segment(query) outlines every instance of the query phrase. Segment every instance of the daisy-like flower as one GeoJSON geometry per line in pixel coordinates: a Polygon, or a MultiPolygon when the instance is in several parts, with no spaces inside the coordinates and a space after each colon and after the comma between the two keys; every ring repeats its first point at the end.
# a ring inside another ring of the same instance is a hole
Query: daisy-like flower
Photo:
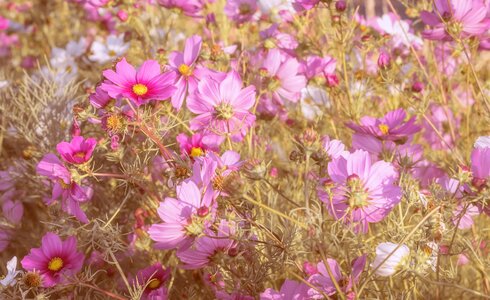
{"type": "Polygon", "coordinates": [[[83,164],[89,161],[96,146],[97,142],[96,138],[91,138],[85,139],[81,136],[74,136],[70,142],[62,142],[57,145],[57,150],[63,159],[65,161],[72,164],[83,164]]]}
{"type": "Polygon", "coordinates": [[[300,106],[303,116],[308,120],[312,121],[319,117],[323,116],[323,109],[331,107],[331,102],[329,97],[324,89],[312,85],[308,85],[308,86],[302,89],[301,92],[300,106]]]}
{"type": "Polygon", "coordinates": [[[154,60],[148,60],[143,63],[137,71],[134,67],[127,62],[124,57],[121,61],[116,64],[116,72],[110,69],[103,71],[103,75],[107,80],[101,84],[101,88],[107,92],[112,98],[124,97],[128,98],[137,106],[144,104],[151,100],[165,100],[171,96],[176,89],[173,85],[175,78],[175,73],[171,72],[161,73],[159,63],[154,60]]]}
{"type": "Polygon", "coordinates": [[[195,35],[185,41],[184,53],[175,51],[170,54],[169,59],[169,65],[176,77],[176,83],[173,85],[177,88],[172,97],[172,104],[175,109],[180,110],[187,93],[192,94],[197,87],[198,81],[205,72],[202,68],[196,68],[196,62],[200,53],[202,44],[202,40],[200,36],[195,35]]]}
{"type": "Polygon", "coordinates": [[[200,81],[196,92],[188,97],[187,102],[187,106],[190,111],[199,115],[190,121],[190,126],[192,130],[208,130],[219,135],[229,135],[233,141],[240,142],[246,134],[248,129],[252,126],[255,120],[255,115],[249,112],[255,102],[255,86],[249,86],[243,89],[243,85],[239,75],[234,70],[228,73],[223,81],[219,82],[211,78],[207,78],[200,81]]]}
{"type": "Polygon", "coordinates": [[[235,233],[234,223],[227,222],[226,220],[221,220],[218,229],[216,233],[210,230],[206,230],[206,235],[201,237],[196,241],[194,246],[183,251],[178,251],[177,256],[184,264],[183,268],[190,269],[197,269],[205,267],[209,265],[213,262],[217,262],[226,257],[235,257],[238,253],[236,242],[231,238],[235,233]]]}
{"type": "Polygon", "coordinates": [[[395,185],[397,174],[392,164],[384,161],[371,162],[371,155],[367,152],[362,150],[358,150],[353,153],[346,155],[341,155],[328,164],[328,173],[334,185],[330,193],[319,192],[319,197],[325,204],[330,214],[336,219],[348,224],[352,224],[355,232],[367,232],[369,223],[381,222],[391,210],[394,206],[400,202],[402,194],[400,187],[395,185]]]}
{"type": "Polygon", "coordinates": [[[180,148],[182,155],[189,156],[190,158],[194,158],[199,157],[205,155],[207,151],[219,152],[219,144],[221,143],[222,139],[218,136],[212,134],[198,133],[194,134],[190,137],[183,133],[180,133],[176,138],[180,148]]]}
{"type": "Polygon", "coordinates": [[[137,272],[136,277],[130,281],[134,287],[136,285],[145,286],[145,288],[142,296],[142,300],[149,299],[147,300],[160,299],[157,297],[163,294],[167,297],[167,290],[164,285],[170,276],[171,270],[170,268],[164,269],[160,263],[156,263],[148,267],[137,272]]]}
{"type": "Polygon", "coordinates": [[[433,12],[422,11],[420,17],[425,24],[434,28],[426,30],[422,33],[423,37],[430,40],[436,40],[449,41],[455,38],[461,38],[478,37],[484,34],[490,27],[490,19],[486,18],[487,13],[487,9],[483,1],[479,0],[434,0],[433,12]]]}
{"type": "Polygon", "coordinates": [[[403,269],[407,266],[408,260],[410,254],[410,250],[407,245],[402,245],[398,247],[400,245],[389,242],[379,244],[376,248],[376,256],[374,262],[371,264],[371,268],[376,269],[376,274],[380,276],[390,276],[403,269]]]}
{"type": "Polygon", "coordinates": [[[306,85],[306,79],[303,75],[299,75],[300,65],[295,58],[287,57],[282,54],[279,49],[270,49],[260,71],[267,88],[272,94],[272,99],[282,105],[284,100],[295,102],[299,100],[301,91],[306,85]]]}
{"type": "Polygon", "coordinates": [[[17,258],[15,255],[14,257],[8,261],[6,265],[7,273],[0,281],[0,285],[5,286],[3,287],[11,286],[15,285],[17,275],[22,272],[18,270],[16,270],[17,266],[17,258]]]}
{"type": "Polygon", "coordinates": [[[278,291],[271,288],[266,289],[263,293],[260,294],[260,300],[281,300],[285,299],[294,300],[300,300],[307,299],[308,295],[309,286],[303,283],[298,282],[293,280],[286,279],[282,285],[280,290],[278,291]]]}
{"type": "Polygon", "coordinates": [[[405,122],[406,117],[406,113],[402,108],[389,112],[383,117],[378,119],[368,116],[361,118],[361,124],[358,125],[352,122],[346,124],[349,128],[353,129],[356,133],[373,136],[382,140],[388,140],[406,143],[406,140],[422,128],[414,123],[417,121],[415,116],[405,122]]]}
{"type": "Polygon", "coordinates": [[[90,200],[93,194],[93,190],[89,187],[82,187],[74,181],[70,172],[62,163],[56,155],[50,153],[44,156],[42,160],[38,164],[36,168],[37,174],[50,178],[52,182],[52,196],[44,201],[49,205],[61,197],[61,206],[64,211],[76,217],[80,221],[84,223],[88,223],[87,217],[80,207],[80,203],[90,200]]]}
{"type": "Polygon", "coordinates": [[[215,213],[215,208],[213,205],[213,196],[212,191],[202,196],[201,192],[193,181],[183,182],[183,183],[176,188],[177,192],[177,199],[168,197],[161,203],[157,211],[163,223],[157,224],[153,224],[148,231],[150,238],[156,242],[155,247],[158,249],[173,249],[178,248],[182,250],[190,247],[196,238],[202,234],[209,223],[213,221],[215,213]]]}
{"type": "Polygon", "coordinates": [[[256,0],[228,0],[225,5],[224,12],[228,17],[239,24],[245,23],[246,22],[252,20],[253,17],[258,8],[256,0]]]}
{"type": "Polygon", "coordinates": [[[125,54],[129,48],[130,44],[129,42],[127,43],[124,42],[124,33],[119,35],[109,35],[105,42],[97,40],[92,43],[91,48],[91,53],[92,53],[89,57],[89,59],[96,62],[100,64],[104,64],[109,62],[125,54]]]}
{"type": "Polygon", "coordinates": [[[75,236],[70,236],[63,242],[58,235],[49,232],[43,236],[41,247],[31,249],[29,254],[22,259],[21,263],[23,268],[28,271],[39,271],[42,278],[42,285],[45,287],[51,287],[64,282],[66,278],[74,275],[80,271],[83,265],[84,257],[83,253],[77,251],[77,242],[75,236]]]}

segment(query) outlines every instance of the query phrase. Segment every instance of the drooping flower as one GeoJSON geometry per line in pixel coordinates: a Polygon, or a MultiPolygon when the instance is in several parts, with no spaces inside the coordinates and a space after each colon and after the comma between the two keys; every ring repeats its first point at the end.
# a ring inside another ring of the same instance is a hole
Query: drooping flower
{"type": "Polygon", "coordinates": [[[483,1],[479,0],[434,0],[433,12],[422,11],[420,17],[425,24],[433,28],[426,30],[421,34],[424,38],[432,40],[438,40],[449,41],[455,39],[461,38],[478,37],[485,33],[490,27],[490,19],[486,19],[487,9],[483,1]]]}
{"type": "Polygon", "coordinates": [[[286,299],[291,300],[300,300],[307,299],[309,286],[303,283],[292,280],[286,279],[282,285],[280,290],[278,291],[271,288],[266,289],[263,293],[260,294],[260,300],[282,300],[286,299]]]}
{"type": "Polygon", "coordinates": [[[142,299],[155,300],[165,300],[167,296],[167,290],[164,285],[170,276],[171,269],[169,268],[164,269],[160,263],[156,263],[148,267],[137,272],[135,278],[131,280],[133,286],[137,285],[146,287],[144,290],[142,299]],[[162,295],[164,295],[164,298],[158,298],[162,295]]]}
{"type": "Polygon", "coordinates": [[[371,266],[371,268],[376,269],[376,274],[380,276],[390,276],[403,269],[406,267],[410,253],[410,249],[406,245],[402,245],[398,248],[399,244],[395,244],[390,242],[380,243],[376,248],[376,256],[374,261],[371,266]]]}
{"type": "Polygon", "coordinates": [[[233,141],[241,141],[255,121],[255,115],[249,112],[255,102],[255,86],[249,86],[242,89],[243,84],[239,76],[234,70],[228,73],[223,81],[219,82],[209,77],[200,81],[196,92],[188,97],[187,102],[187,106],[190,111],[199,115],[190,121],[190,126],[192,130],[206,130],[219,135],[229,135],[233,141]]]}
{"type": "Polygon", "coordinates": [[[11,286],[15,285],[17,275],[22,272],[20,270],[16,270],[17,266],[17,257],[15,256],[8,261],[6,266],[7,272],[7,273],[0,281],[0,285],[5,286],[3,287],[11,286]]]}
{"type": "Polygon", "coordinates": [[[74,181],[70,172],[62,163],[56,155],[50,153],[44,156],[42,160],[38,164],[36,168],[37,174],[50,178],[52,182],[52,196],[45,201],[48,205],[61,198],[61,206],[64,211],[74,216],[83,223],[88,223],[87,217],[80,207],[80,203],[86,202],[92,198],[93,190],[89,187],[83,187],[74,181]]]}
{"type": "Polygon", "coordinates": [[[199,157],[205,155],[207,151],[219,152],[219,144],[223,141],[220,137],[212,134],[200,133],[194,134],[190,137],[183,133],[180,133],[176,138],[179,144],[180,150],[182,154],[193,158],[199,157]]]}
{"type": "Polygon", "coordinates": [[[177,252],[177,257],[184,263],[183,268],[190,269],[197,269],[205,267],[222,258],[220,255],[231,257],[238,255],[237,242],[232,238],[235,232],[234,223],[221,220],[216,233],[208,229],[205,235],[197,239],[193,247],[177,252]]]}
{"type": "Polygon", "coordinates": [[[402,108],[388,112],[383,118],[375,118],[367,116],[360,119],[360,126],[352,122],[345,124],[356,132],[361,134],[370,135],[382,140],[388,140],[400,142],[405,142],[409,137],[421,130],[421,127],[415,124],[416,120],[415,116],[405,122],[406,117],[406,113],[402,108]]]}
{"type": "Polygon", "coordinates": [[[228,17],[239,24],[252,20],[252,18],[257,10],[258,9],[256,0],[228,0],[225,5],[224,12],[228,17]]]}
{"type": "Polygon", "coordinates": [[[283,100],[295,102],[299,100],[301,91],[306,85],[306,79],[303,75],[299,75],[300,65],[296,59],[294,58],[284,56],[279,49],[270,49],[260,71],[267,89],[272,95],[272,99],[278,103],[283,104],[283,100]]]}
{"type": "Polygon", "coordinates": [[[116,72],[110,69],[103,71],[103,75],[107,80],[101,84],[101,88],[107,92],[112,98],[125,97],[131,100],[135,105],[139,106],[146,103],[151,100],[165,100],[171,97],[176,88],[173,85],[175,78],[175,73],[171,72],[161,73],[159,63],[154,60],[148,60],[143,63],[140,68],[136,71],[134,67],[127,62],[124,58],[116,64],[116,72]]]}
{"type": "Polygon", "coordinates": [[[63,283],[67,278],[72,276],[79,272],[83,266],[84,256],[82,252],[77,252],[77,242],[75,236],[70,236],[63,242],[58,235],[49,232],[43,236],[41,247],[31,249],[29,254],[22,259],[21,263],[23,268],[28,271],[39,271],[42,278],[42,285],[45,287],[51,287],[59,283],[63,283]]]}
{"type": "Polygon", "coordinates": [[[58,152],[65,161],[72,164],[83,164],[89,161],[96,146],[97,142],[96,138],[91,138],[85,139],[81,136],[74,136],[70,142],[62,142],[58,144],[56,148],[58,152]]]}
{"type": "Polygon", "coordinates": [[[400,187],[395,185],[397,174],[392,164],[384,161],[371,162],[371,158],[368,152],[362,150],[358,150],[351,154],[338,157],[328,164],[328,173],[334,184],[331,198],[320,190],[319,195],[320,199],[324,202],[329,212],[336,220],[340,220],[346,224],[352,224],[355,232],[362,232],[366,233],[368,230],[368,223],[380,222],[391,211],[394,206],[400,202],[402,194],[400,187]]]}
{"type": "Polygon", "coordinates": [[[195,239],[203,233],[205,229],[214,218],[215,210],[212,191],[207,193],[202,196],[201,192],[194,182],[190,181],[181,183],[176,189],[177,193],[177,199],[168,197],[161,203],[157,211],[163,223],[153,224],[148,231],[150,238],[156,242],[155,247],[158,249],[173,249],[178,248],[182,250],[190,247],[195,239]]]}
{"type": "Polygon", "coordinates": [[[124,42],[124,33],[119,35],[109,35],[105,42],[97,40],[92,43],[91,48],[91,54],[89,57],[89,59],[96,62],[100,64],[104,64],[114,60],[119,57],[123,55],[128,51],[130,44],[129,42],[127,43],[124,42]]]}

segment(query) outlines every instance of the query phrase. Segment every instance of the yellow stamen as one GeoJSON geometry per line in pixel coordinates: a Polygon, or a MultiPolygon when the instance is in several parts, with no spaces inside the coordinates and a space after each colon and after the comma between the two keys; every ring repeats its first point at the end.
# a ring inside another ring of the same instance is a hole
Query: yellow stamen
{"type": "Polygon", "coordinates": [[[147,286],[147,288],[152,289],[156,289],[161,285],[161,281],[159,279],[155,278],[151,279],[147,286]]]}
{"type": "Polygon", "coordinates": [[[64,264],[63,260],[59,257],[55,257],[51,259],[48,264],[48,269],[52,271],[56,272],[62,269],[64,264]]]}
{"type": "Polygon", "coordinates": [[[141,96],[145,95],[148,91],[148,87],[146,85],[138,83],[138,84],[133,85],[132,89],[135,94],[139,96],[141,96]]]}
{"type": "Polygon", "coordinates": [[[381,124],[377,126],[379,127],[379,128],[383,135],[384,135],[388,134],[389,130],[389,126],[385,124],[381,124]]]}
{"type": "Polygon", "coordinates": [[[203,149],[199,147],[194,147],[191,149],[190,156],[193,157],[198,157],[203,155],[204,153],[203,149]]]}
{"type": "Polygon", "coordinates": [[[79,152],[75,154],[74,157],[79,158],[84,158],[85,157],[85,153],[83,152],[79,152]]]}
{"type": "Polygon", "coordinates": [[[188,76],[192,75],[192,71],[191,67],[185,64],[181,64],[178,68],[179,72],[184,76],[188,76]]]}

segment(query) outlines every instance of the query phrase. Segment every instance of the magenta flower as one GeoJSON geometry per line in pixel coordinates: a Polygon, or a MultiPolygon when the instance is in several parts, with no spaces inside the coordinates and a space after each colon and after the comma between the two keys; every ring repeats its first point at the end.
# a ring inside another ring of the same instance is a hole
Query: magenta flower
{"type": "Polygon", "coordinates": [[[66,162],[74,164],[82,164],[88,162],[91,158],[93,152],[96,146],[97,142],[96,138],[89,138],[85,140],[82,136],[74,136],[70,142],[62,142],[57,145],[57,151],[66,162]]]}
{"type": "Polygon", "coordinates": [[[336,67],[336,59],[329,56],[322,57],[311,55],[306,58],[305,62],[302,62],[300,67],[301,73],[305,75],[308,80],[309,80],[320,74],[322,74],[326,77],[330,75],[334,75],[336,67]]]}
{"type": "Polygon", "coordinates": [[[252,126],[255,120],[255,116],[249,112],[255,102],[255,86],[249,86],[242,89],[243,84],[239,76],[234,70],[228,73],[223,81],[219,82],[210,78],[205,79],[199,82],[196,92],[188,97],[187,104],[188,109],[192,112],[199,115],[189,122],[192,130],[208,130],[219,135],[230,135],[233,141],[241,141],[246,134],[248,129],[252,126]]]}
{"type": "Polygon", "coordinates": [[[402,108],[389,112],[383,117],[378,119],[368,116],[362,117],[360,126],[352,122],[346,124],[349,128],[353,129],[356,133],[373,136],[382,140],[388,140],[405,143],[412,135],[420,131],[421,127],[415,124],[416,119],[415,116],[405,122],[406,113],[402,108]]]}
{"type": "Polygon", "coordinates": [[[434,28],[426,30],[422,33],[423,37],[430,40],[438,40],[449,41],[458,38],[478,37],[485,33],[490,27],[490,19],[486,19],[487,9],[482,0],[434,0],[433,12],[422,11],[420,17],[425,24],[434,28]]]}
{"type": "Polygon", "coordinates": [[[238,254],[237,245],[235,240],[231,239],[235,232],[234,223],[230,223],[225,220],[221,220],[218,229],[216,233],[210,230],[206,230],[206,235],[201,237],[196,241],[194,246],[183,251],[177,252],[177,257],[184,263],[183,268],[188,269],[197,269],[205,267],[211,264],[215,258],[220,254],[224,254],[233,257],[238,254]]]}
{"type": "Polygon", "coordinates": [[[88,223],[87,217],[80,207],[80,203],[90,200],[93,194],[93,190],[89,187],[82,187],[73,180],[70,172],[54,154],[46,154],[36,167],[37,174],[50,178],[52,182],[52,195],[50,199],[45,200],[46,204],[51,204],[58,199],[61,198],[61,206],[64,211],[71,215],[75,216],[80,221],[84,223],[88,223]]]}
{"type": "Polygon", "coordinates": [[[213,221],[215,213],[215,208],[213,205],[213,196],[212,191],[208,192],[202,197],[201,192],[194,182],[189,181],[177,186],[177,199],[168,197],[161,203],[157,211],[163,223],[157,224],[153,224],[148,231],[150,238],[156,242],[155,247],[158,249],[171,249],[178,248],[182,250],[190,247],[195,239],[204,232],[209,223],[213,221]]]}
{"type": "Polygon", "coordinates": [[[110,69],[103,71],[103,75],[107,80],[101,84],[101,88],[107,92],[112,98],[125,97],[131,100],[135,105],[139,106],[146,103],[151,100],[164,100],[172,96],[176,89],[173,85],[175,78],[175,73],[171,72],[161,73],[159,63],[154,60],[148,60],[143,63],[140,68],[136,71],[134,67],[128,63],[124,57],[116,65],[116,72],[110,69]]]}
{"type": "Polygon", "coordinates": [[[195,35],[186,40],[184,53],[175,51],[170,54],[169,59],[169,63],[171,70],[175,73],[176,79],[176,83],[173,85],[177,88],[172,97],[172,104],[175,109],[180,110],[187,93],[192,94],[197,87],[198,80],[199,80],[204,72],[201,68],[196,68],[196,62],[199,56],[202,44],[202,40],[200,36],[195,35]]]}
{"type": "Polygon", "coordinates": [[[136,285],[143,286],[147,285],[144,291],[142,299],[146,299],[151,300],[156,299],[160,299],[162,300],[166,298],[157,298],[162,294],[167,297],[167,290],[164,285],[170,276],[171,270],[170,268],[164,269],[160,263],[156,263],[148,267],[137,272],[136,277],[131,280],[131,285],[136,286],[136,285]]]}
{"type": "Polygon", "coordinates": [[[28,271],[39,271],[42,278],[42,285],[45,287],[51,287],[56,285],[56,284],[65,282],[67,278],[73,276],[80,271],[83,265],[84,257],[83,252],[77,252],[77,242],[75,236],[68,237],[65,241],[61,241],[60,237],[54,233],[48,232],[43,237],[41,247],[31,249],[29,254],[22,259],[21,263],[23,268],[28,271]]]}
{"type": "Polygon", "coordinates": [[[239,24],[241,24],[252,20],[253,17],[258,8],[256,0],[228,0],[225,5],[224,12],[228,17],[239,24]]]}
{"type": "Polygon", "coordinates": [[[89,100],[91,105],[96,108],[98,109],[102,109],[104,108],[111,102],[112,98],[108,95],[106,91],[104,91],[100,86],[98,87],[97,87],[94,93],[89,96],[89,100]]]}
{"type": "Polygon", "coordinates": [[[176,138],[180,148],[182,155],[189,156],[190,158],[194,158],[199,157],[205,155],[207,151],[219,152],[219,144],[223,141],[220,137],[212,134],[198,133],[194,134],[190,137],[183,133],[180,133],[176,138]]]}
{"type": "Polygon", "coordinates": [[[297,11],[299,12],[312,9],[313,8],[321,1],[319,0],[294,0],[292,3],[293,8],[297,11]]]}
{"type": "Polygon", "coordinates": [[[282,285],[280,291],[277,291],[271,288],[266,289],[263,293],[260,294],[260,300],[280,300],[284,299],[293,300],[302,300],[308,298],[308,290],[311,288],[307,285],[293,280],[286,279],[282,285]]]}
{"type": "MultiPolygon", "coordinates": [[[[186,15],[192,17],[198,17],[201,12],[203,8],[203,4],[207,1],[199,0],[159,0],[156,2],[162,6],[169,9],[176,9],[180,10],[186,15]]],[[[210,0],[206,2],[214,2],[210,0]]]]}
{"type": "Polygon", "coordinates": [[[328,172],[333,183],[333,187],[330,194],[319,188],[319,198],[325,203],[330,215],[346,224],[352,224],[355,232],[361,232],[366,233],[368,230],[368,223],[380,222],[391,211],[394,206],[400,202],[402,194],[400,187],[396,186],[397,173],[392,164],[384,161],[371,162],[371,158],[368,152],[362,150],[358,150],[348,155],[340,156],[328,164],[328,172]]]}
{"type": "MultiPolygon", "coordinates": [[[[364,255],[359,257],[352,262],[352,270],[348,276],[343,275],[340,266],[336,260],[327,258],[327,263],[332,274],[338,285],[342,291],[350,299],[355,299],[352,289],[353,285],[358,282],[361,274],[365,268],[366,260],[366,255],[364,255]]],[[[324,299],[323,295],[318,290],[318,289],[328,296],[334,295],[337,291],[324,262],[322,261],[317,264],[318,273],[312,275],[308,278],[308,282],[318,288],[309,288],[308,291],[309,299],[324,299]]]]}
{"type": "Polygon", "coordinates": [[[263,79],[268,91],[272,92],[272,99],[278,103],[283,104],[283,100],[288,100],[296,103],[299,99],[301,90],[306,86],[306,79],[303,75],[299,75],[300,65],[296,59],[294,58],[284,56],[278,49],[271,49],[262,65],[261,73],[264,78],[263,79]]]}

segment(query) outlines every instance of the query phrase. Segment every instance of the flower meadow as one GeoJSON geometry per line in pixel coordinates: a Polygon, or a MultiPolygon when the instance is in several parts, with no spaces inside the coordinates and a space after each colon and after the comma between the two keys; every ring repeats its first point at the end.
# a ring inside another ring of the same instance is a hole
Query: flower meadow
{"type": "Polygon", "coordinates": [[[232,299],[236,300],[369,299],[490,299],[490,1],[486,0],[97,0],[0,0],[0,299],[232,299]]]}

